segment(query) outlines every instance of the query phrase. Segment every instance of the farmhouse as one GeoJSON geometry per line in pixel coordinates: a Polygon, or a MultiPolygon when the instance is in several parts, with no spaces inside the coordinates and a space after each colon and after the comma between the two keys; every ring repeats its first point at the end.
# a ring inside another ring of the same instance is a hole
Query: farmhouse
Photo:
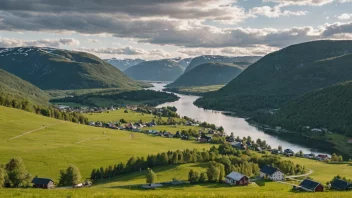
{"type": "Polygon", "coordinates": [[[329,159],[329,156],[328,155],[320,154],[318,155],[317,155],[316,159],[320,161],[323,161],[329,159]]]}
{"type": "Polygon", "coordinates": [[[37,188],[41,188],[48,189],[56,187],[54,185],[54,184],[53,180],[46,178],[37,178],[37,177],[33,179],[31,183],[33,183],[33,187],[37,188]]]}
{"type": "Polygon", "coordinates": [[[284,174],[277,168],[276,168],[269,166],[265,166],[261,168],[260,173],[260,177],[267,179],[269,179],[275,181],[279,181],[284,180],[284,174]]]}
{"type": "Polygon", "coordinates": [[[331,183],[331,187],[332,189],[341,190],[349,190],[347,189],[352,188],[352,184],[351,184],[346,181],[340,179],[336,179],[331,183]]]}
{"type": "Polygon", "coordinates": [[[324,187],[323,185],[319,183],[309,179],[306,179],[299,184],[299,189],[305,191],[318,192],[322,192],[324,191],[324,187]]]}
{"type": "Polygon", "coordinates": [[[239,186],[237,185],[244,186],[249,184],[249,179],[248,177],[237,172],[232,172],[224,178],[226,178],[226,180],[224,181],[230,185],[234,185],[239,186]]]}

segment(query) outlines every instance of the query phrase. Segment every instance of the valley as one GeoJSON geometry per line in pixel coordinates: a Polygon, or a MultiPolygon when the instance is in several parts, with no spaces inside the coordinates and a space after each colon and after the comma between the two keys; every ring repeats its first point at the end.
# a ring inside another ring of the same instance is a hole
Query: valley
{"type": "MultiPolygon", "coordinates": [[[[189,193],[201,196],[210,191],[215,196],[226,197],[235,192],[246,197],[257,195],[270,197],[302,195],[291,188],[307,178],[322,183],[326,189],[319,197],[334,195],[345,197],[345,193],[337,193],[325,185],[339,175],[349,181],[351,173],[350,146],[346,139],[349,135],[348,111],[343,108],[349,105],[350,82],[346,82],[349,78],[349,54],[337,55],[345,52],[342,44],[338,51],[324,56],[318,55],[314,58],[300,55],[307,60],[298,67],[294,61],[291,65],[278,61],[274,69],[289,78],[285,70],[297,73],[294,79],[279,83],[273,78],[274,84],[266,83],[264,78],[254,71],[259,67],[264,74],[271,63],[266,60],[279,55],[268,55],[256,62],[261,57],[211,57],[203,56],[193,59],[167,59],[137,63],[127,59],[125,74],[113,66],[87,54],[51,49],[37,49],[31,56],[45,58],[37,61],[49,61],[48,68],[56,68],[56,60],[45,56],[56,56],[61,63],[64,59],[70,64],[78,64],[91,72],[76,80],[84,84],[63,87],[52,84],[48,87],[40,82],[32,79],[28,72],[19,72],[22,62],[17,60],[17,69],[6,67],[0,73],[4,78],[0,82],[0,121],[1,136],[0,161],[5,163],[14,157],[21,158],[30,174],[51,179],[59,188],[52,191],[40,192],[35,189],[17,191],[19,196],[33,196],[38,193],[43,196],[57,197],[69,195],[73,197],[95,197],[102,193],[113,196],[117,193],[128,196],[163,196],[167,193],[180,197],[189,193]],[[94,183],[91,188],[73,190],[61,183],[65,177],[61,170],[74,165],[81,175],[81,182],[90,180],[94,183]],[[225,176],[234,171],[247,175],[252,182],[244,187],[229,187],[225,176]],[[265,166],[273,166],[280,169],[286,177],[286,181],[272,181],[262,175],[265,166]],[[140,185],[145,184],[145,176],[151,172],[157,180],[149,183],[166,185],[154,192],[142,190],[140,185]],[[305,73],[323,68],[306,87],[295,87],[298,78],[306,83],[313,77],[305,73]],[[95,70],[100,67],[105,73],[110,71],[118,76],[110,80],[101,78],[95,70]],[[330,105],[333,100],[335,114],[329,117],[330,105]],[[85,79],[99,79],[92,84],[85,84],[85,79]],[[324,80],[317,77],[329,74],[331,78],[324,80]],[[332,64],[346,73],[342,76],[332,64]],[[206,177],[202,183],[199,178],[200,173],[206,177]],[[141,82],[135,80],[153,80],[158,82],[141,82]],[[263,89],[253,90],[255,84],[263,89]],[[191,173],[198,177],[194,183],[191,173]],[[186,63],[190,64],[182,75],[186,63]],[[256,63],[237,62],[248,60],[256,63]],[[219,175],[211,177],[218,171],[219,175]]],[[[30,56],[13,52],[23,52],[22,48],[2,51],[6,56],[30,56]]],[[[299,45],[278,51],[291,59],[290,52],[303,48],[299,45]]],[[[6,170],[10,176],[9,164],[0,165],[0,180],[10,181],[1,171],[6,170]]],[[[0,196],[14,196],[12,189],[0,190],[0,196]]],[[[321,42],[305,44],[315,49],[321,42]]],[[[324,45],[340,45],[335,41],[324,45]]],[[[47,82],[56,82],[55,77],[47,82]]]]}

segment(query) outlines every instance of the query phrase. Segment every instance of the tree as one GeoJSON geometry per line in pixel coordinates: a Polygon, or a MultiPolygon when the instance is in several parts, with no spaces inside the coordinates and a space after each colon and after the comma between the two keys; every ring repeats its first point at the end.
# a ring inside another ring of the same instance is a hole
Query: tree
{"type": "Polygon", "coordinates": [[[220,175],[220,171],[216,166],[212,165],[207,169],[206,175],[207,173],[208,180],[211,182],[217,182],[219,179],[220,175]]]}
{"type": "Polygon", "coordinates": [[[200,176],[198,171],[194,171],[192,168],[189,172],[188,177],[188,181],[191,183],[197,183],[199,179],[200,176]]]}
{"type": "Polygon", "coordinates": [[[204,171],[203,173],[201,173],[198,181],[201,183],[205,183],[208,179],[207,175],[204,171]]]}
{"type": "Polygon", "coordinates": [[[149,168],[146,176],[146,183],[147,183],[151,184],[156,182],[157,178],[156,174],[150,169],[149,168]]]}
{"type": "MultiPolygon", "coordinates": [[[[76,185],[80,183],[81,183],[82,179],[81,174],[79,170],[76,166],[72,165],[71,165],[65,170],[61,170],[60,173],[59,185],[62,186],[71,186],[76,185]]],[[[103,174],[101,171],[100,174],[103,174]]]]}
{"type": "Polygon", "coordinates": [[[0,188],[4,187],[5,183],[7,179],[7,174],[5,169],[1,167],[0,168],[0,188]]]}
{"type": "Polygon", "coordinates": [[[280,144],[278,147],[278,150],[282,152],[282,146],[280,144]]]}
{"type": "Polygon", "coordinates": [[[26,168],[22,159],[23,158],[17,157],[13,158],[12,158],[6,166],[5,168],[7,172],[9,182],[11,187],[26,187],[30,185],[31,180],[31,176],[26,169],[26,168]]]}

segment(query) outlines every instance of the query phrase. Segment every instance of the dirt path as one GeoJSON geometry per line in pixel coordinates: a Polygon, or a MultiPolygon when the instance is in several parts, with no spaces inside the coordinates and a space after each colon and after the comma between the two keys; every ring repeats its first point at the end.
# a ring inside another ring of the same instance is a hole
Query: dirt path
{"type": "Polygon", "coordinates": [[[21,137],[25,135],[27,135],[34,132],[47,128],[47,127],[57,125],[62,123],[54,123],[56,124],[49,125],[45,125],[39,128],[29,131],[26,132],[16,136],[3,141],[1,143],[13,140],[21,137]]]}
{"type": "Polygon", "coordinates": [[[309,169],[309,172],[305,174],[299,175],[286,176],[286,178],[291,178],[292,179],[293,178],[304,177],[308,176],[314,172],[313,170],[309,169]]]}

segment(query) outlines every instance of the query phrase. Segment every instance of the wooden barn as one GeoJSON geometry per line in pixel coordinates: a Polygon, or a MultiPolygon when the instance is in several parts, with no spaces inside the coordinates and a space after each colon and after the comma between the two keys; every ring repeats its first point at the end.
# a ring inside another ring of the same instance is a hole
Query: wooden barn
{"type": "Polygon", "coordinates": [[[324,191],[324,187],[321,183],[308,179],[306,179],[299,184],[299,189],[304,191],[317,192],[322,192],[324,191]]]}
{"type": "Polygon", "coordinates": [[[53,180],[46,178],[39,178],[35,177],[37,178],[33,178],[32,183],[33,183],[33,187],[38,188],[42,188],[47,189],[54,188],[55,186],[53,180]]]}
{"type": "Polygon", "coordinates": [[[228,175],[224,177],[226,178],[225,182],[231,185],[242,186],[244,186],[249,184],[249,177],[248,177],[237,172],[232,172],[228,175]]]}
{"type": "Polygon", "coordinates": [[[339,190],[343,191],[348,190],[352,188],[352,184],[351,184],[344,180],[339,179],[335,179],[331,184],[331,189],[339,190]]]}

